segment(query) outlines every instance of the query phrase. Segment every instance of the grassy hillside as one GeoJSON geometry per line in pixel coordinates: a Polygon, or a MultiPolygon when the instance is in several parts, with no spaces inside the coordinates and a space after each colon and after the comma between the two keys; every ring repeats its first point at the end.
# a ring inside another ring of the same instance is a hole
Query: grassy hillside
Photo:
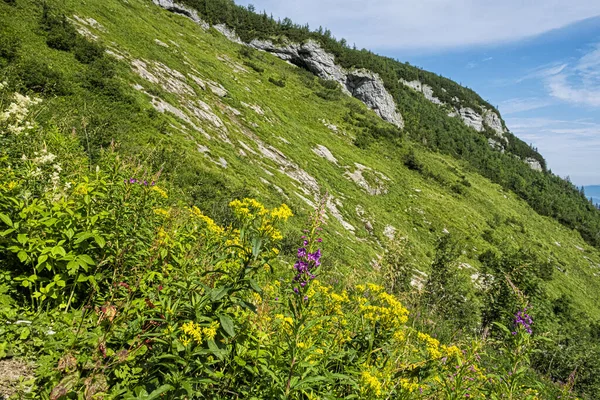
{"type": "MultiPolygon", "coordinates": [[[[65,0],[45,8],[33,1],[0,2],[0,73],[2,110],[14,102],[15,91],[43,97],[33,117],[41,132],[28,148],[25,142],[12,143],[9,135],[2,136],[4,171],[15,170],[22,153],[34,161],[43,147],[60,156],[65,181],[94,177],[95,165],[100,165],[110,188],[128,179],[160,179],[174,204],[153,204],[146,207],[196,207],[226,229],[240,217],[226,205],[235,198],[255,197],[272,208],[286,203],[295,216],[282,231],[284,238],[280,246],[279,277],[287,263],[293,263],[303,227],[310,213],[325,199],[322,276],[339,290],[368,280],[386,286],[395,272],[389,261],[390,236],[405,244],[401,266],[409,271],[409,279],[420,278],[425,285],[440,256],[440,239],[450,235],[458,241],[452,265],[458,265],[476,281],[467,283],[484,310],[493,293],[472,289],[486,282],[486,274],[507,272],[516,258],[519,262],[511,277],[532,287],[519,287],[532,299],[538,300],[540,326],[561,336],[561,318],[574,308],[587,330],[600,315],[597,298],[600,288],[600,252],[584,240],[579,232],[535,211],[523,197],[485,177],[464,145],[488,147],[484,136],[468,129],[408,89],[397,95],[408,126],[403,133],[383,121],[361,103],[309,73],[272,56],[231,42],[213,28],[206,29],[183,16],[172,14],[145,0],[85,2],[65,0]],[[108,158],[118,155],[127,167],[115,174],[108,158]],[[454,140],[462,133],[468,142],[454,140]],[[453,133],[444,137],[443,126],[453,133]],[[465,151],[462,157],[450,148],[465,151]]],[[[564,382],[574,367],[588,368],[583,391],[595,384],[591,367],[580,362],[581,349],[573,349],[559,368],[546,358],[553,348],[549,345],[538,359],[538,372],[564,382]]],[[[1,238],[7,273],[3,286],[28,262],[1,238]]],[[[78,293],[75,282],[69,306],[83,307],[87,292],[78,293]]],[[[567,185],[556,197],[581,207],[567,185]]],[[[156,226],[149,223],[148,232],[140,232],[140,243],[152,243],[156,226]]],[[[16,203],[3,199],[3,213],[16,219],[16,203]]],[[[117,215],[121,207],[136,215],[127,200],[109,205],[117,215]]],[[[106,207],[111,194],[100,191],[96,201],[106,207]]],[[[22,289],[5,291],[18,300],[26,291],[22,289]]],[[[132,234],[138,226],[125,218],[122,222],[132,234]]],[[[514,170],[535,177],[524,163],[514,170]]],[[[204,256],[204,267],[219,257],[211,253],[204,256]]],[[[434,334],[450,339],[455,337],[448,329],[434,334]]],[[[524,179],[514,184],[532,192],[524,179]]],[[[510,173],[497,178],[501,182],[515,177],[510,173]]],[[[21,201],[22,194],[7,194],[3,195],[21,201]]],[[[104,253],[92,246],[94,257],[104,253]]],[[[504,155],[493,158],[503,165],[504,155]]],[[[6,174],[6,188],[13,181],[6,174]]],[[[261,276],[261,284],[270,280],[261,276]]]]}

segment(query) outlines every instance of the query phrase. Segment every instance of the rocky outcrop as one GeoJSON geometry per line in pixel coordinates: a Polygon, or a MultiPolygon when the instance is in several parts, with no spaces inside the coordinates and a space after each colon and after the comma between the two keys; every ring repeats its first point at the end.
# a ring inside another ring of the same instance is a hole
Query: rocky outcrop
{"type": "Polygon", "coordinates": [[[500,118],[496,113],[492,111],[486,110],[484,114],[484,121],[486,125],[496,132],[499,137],[504,137],[505,129],[500,118]]]}
{"type": "Polygon", "coordinates": [[[323,79],[336,81],[340,84],[341,88],[346,94],[354,96],[363,102],[383,119],[403,129],[404,124],[401,114],[397,112],[393,97],[387,92],[381,79],[376,73],[362,69],[348,71],[336,64],[333,55],[325,51],[317,42],[310,40],[302,44],[290,43],[283,45],[276,45],[270,41],[262,40],[252,40],[249,45],[254,48],[271,53],[284,60],[308,70],[323,79]]]}
{"type": "Polygon", "coordinates": [[[362,69],[349,71],[347,75],[346,86],[347,90],[356,98],[360,100],[365,104],[383,119],[395,125],[400,128],[404,128],[404,122],[401,115],[396,109],[396,104],[393,98],[385,88],[382,79],[375,73],[362,69]]]}
{"type": "Polygon", "coordinates": [[[523,161],[530,166],[530,168],[536,171],[542,172],[543,170],[542,166],[540,163],[540,162],[533,158],[527,158],[523,161]]]}
{"type": "Polygon", "coordinates": [[[169,11],[186,16],[201,26],[205,29],[209,28],[208,24],[200,18],[196,10],[183,5],[177,3],[172,0],[153,0],[154,4],[155,4],[169,11]]]}
{"type": "Polygon", "coordinates": [[[497,150],[503,153],[504,153],[505,150],[503,145],[499,142],[491,138],[488,138],[488,143],[489,145],[492,149],[497,150]]]}
{"type": "Polygon", "coordinates": [[[282,59],[306,69],[323,79],[336,81],[341,84],[343,90],[350,94],[346,87],[346,74],[343,68],[335,64],[334,56],[323,50],[317,42],[310,40],[302,44],[293,43],[289,43],[285,45],[276,45],[270,41],[254,39],[249,44],[251,47],[271,53],[282,59]]]}
{"type": "MultiPolygon", "coordinates": [[[[497,113],[493,111],[484,109],[486,108],[481,105],[481,113],[469,107],[464,107],[458,108],[450,106],[445,103],[438,98],[434,96],[432,87],[417,80],[409,81],[400,79],[399,82],[416,91],[422,93],[427,100],[437,105],[450,107],[453,110],[448,113],[448,117],[460,117],[463,122],[468,126],[480,132],[484,130],[486,126],[494,130],[498,137],[506,142],[508,140],[503,136],[507,131],[497,113]]],[[[454,103],[462,103],[458,97],[453,98],[454,103]]]]}
{"type": "Polygon", "coordinates": [[[468,107],[463,107],[458,110],[458,114],[463,121],[467,126],[471,127],[481,133],[484,129],[483,124],[483,117],[474,110],[468,107]]]}
{"type": "Polygon", "coordinates": [[[234,31],[230,29],[224,24],[217,24],[219,25],[214,25],[213,28],[220,32],[222,34],[228,39],[233,42],[240,44],[244,44],[243,43],[239,37],[234,31]]]}
{"type": "Polygon", "coordinates": [[[410,82],[402,79],[400,79],[400,82],[418,92],[421,92],[427,100],[435,104],[440,105],[444,104],[439,98],[435,97],[432,87],[426,84],[424,84],[417,80],[411,81],[410,82]]]}
{"type": "MultiPolygon", "coordinates": [[[[382,79],[375,73],[364,70],[347,71],[336,64],[334,56],[323,49],[317,42],[310,40],[302,44],[290,43],[283,45],[276,45],[270,41],[254,39],[247,45],[271,53],[280,58],[310,71],[323,79],[336,81],[340,84],[342,91],[359,99],[375,112],[383,119],[402,129],[405,125],[401,115],[396,109],[396,105],[392,97],[385,88],[382,79]]],[[[186,16],[207,30],[210,26],[201,19],[196,11],[186,6],[179,4],[172,0],[152,0],[155,4],[172,12],[186,16]]],[[[244,44],[236,33],[224,24],[213,25],[213,27],[231,41],[240,44],[244,44]]]]}

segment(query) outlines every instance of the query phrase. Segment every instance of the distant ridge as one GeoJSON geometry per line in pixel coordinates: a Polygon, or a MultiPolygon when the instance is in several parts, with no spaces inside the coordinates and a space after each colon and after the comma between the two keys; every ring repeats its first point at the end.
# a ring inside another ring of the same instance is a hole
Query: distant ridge
{"type": "Polygon", "coordinates": [[[589,186],[584,186],[584,189],[586,197],[591,198],[594,203],[599,204],[600,204],[600,185],[591,185],[589,186]]]}

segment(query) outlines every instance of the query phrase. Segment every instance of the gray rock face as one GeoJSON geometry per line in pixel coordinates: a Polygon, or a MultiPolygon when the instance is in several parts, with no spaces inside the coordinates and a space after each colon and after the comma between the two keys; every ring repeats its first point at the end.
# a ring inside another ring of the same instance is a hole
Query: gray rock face
{"type": "Polygon", "coordinates": [[[193,9],[183,5],[177,3],[172,0],[153,0],[154,4],[155,4],[169,11],[179,14],[183,15],[191,19],[197,23],[205,29],[209,29],[209,25],[199,17],[198,13],[193,9]]]}
{"type": "Polygon", "coordinates": [[[489,145],[492,149],[497,150],[503,153],[504,153],[505,150],[503,145],[499,142],[493,139],[489,138],[488,139],[488,143],[489,145]]]}
{"type": "Polygon", "coordinates": [[[379,76],[373,72],[362,69],[363,70],[353,70],[348,72],[346,86],[348,90],[354,97],[360,100],[373,110],[383,119],[395,125],[400,128],[404,128],[404,122],[401,115],[396,110],[396,105],[394,99],[387,91],[384,86],[383,82],[379,76]]]}
{"type": "Polygon", "coordinates": [[[466,125],[473,128],[479,132],[481,132],[484,130],[483,123],[483,117],[476,112],[472,109],[467,107],[462,107],[458,112],[460,117],[466,125]]]}
{"type": "MultiPolygon", "coordinates": [[[[340,84],[342,91],[357,98],[363,102],[383,119],[402,129],[404,124],[401,114],[397,112],[395,103],[392,96],[387,92],[381,79],[377,74],[364,70],[346,71],[335,63],[334,56],[323,49],[317,42],[310,40],[302,44],[290,43],[283,46],[277,46],[270,41],[260,40],[255,39],[249,43],[250,47],[269,52],[284,60],[307,69],[323,79],[336,81],[340,84]]],[[[197,23],[208,29],[208,25],[199,17],[196,11],[171,0],[152,0],[155,4],[170,11],[187,16],[197,23]]],[[[241,44],[243,43],[234,31],[230,29],[225,25],[220,24],[213,27],[220,32],[231,41],[241,44]]]]}
{"type": "Polygon", "coordinates": [[[402,79],[400,79],[400,82],[418,92],[421,92],[427,100],[435,104],[440,105],[444,104],[439,98],[435,97],[432,87],[426,84],[424,84],[417,80],[411,81],[410,82],[402,79]]]}
{"type": "Polygon", "coordinates": [[[524,160],[530,167],[530,168],[536,171],[542,172],[543,170],[542,166],[541,165],[538,161],[533,158],[527,158],[524,160]]]}
{"type": "Polygon", "coordinates": [[[336,81],[341,84],[343,90],[350,94],[346,88],[346,74],[343,68],[335,64],[334,56],[323,50],[317,42],[310,40],[303,44],[291,43],[282,46],[278,46],[267,40],[259,40],[255,39],[249,43],[249,46],[271,53],[282,59],[307,69],[316,75],[323,79],[336,81]]]}
{"type": "Polygon", "coordinates": [[[320,47],[318,43],[310,40],[302,44],[291,43],[284,46],[278,46],[269,41],[253,40],[249,45],[257,49],[269,52],[284,60],[307,69],[321,78],[338,82],[345,93],[353,96],[362,101],[383,119],[403,129],[404,124],[401,114],[397,112],[393,97],[387,92],[381,79],[377,74],[366,70],[357,70],[347,71],[336,64],[333,56],[320,47]]]}
{"type": "Polygon", "coordinates": [[[495,131],[498,136],[503,138],[505,131],[500,118],[497,114],[489,110],[484,113],[484,121],[486,125],[495,131]]]}
{"type": "Polygon", "coordinates": [[[225,37],[231,41],[239,44],[243,44],[243,43],[239,37],[234,31],[230,29],[224,24],[217,24],[219,25],[215,25],[212,27],[221,33],[225,36],[225,37]]]}

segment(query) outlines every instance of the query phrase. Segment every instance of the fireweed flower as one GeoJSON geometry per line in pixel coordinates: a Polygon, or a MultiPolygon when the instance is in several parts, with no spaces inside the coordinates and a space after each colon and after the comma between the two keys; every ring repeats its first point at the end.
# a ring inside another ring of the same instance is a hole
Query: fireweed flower
{"type": "Polygon", "coordinates": [[[297,258],[294,267],[295,276],[293,277],[294,293],[303,295],[304,301],[309,299],[305,295],[305,291],[308,290],[309,283],[316,278],[316,273],[321,264],[321,248],[315,249],[317,243],[322,243],[322,239],[316,236],[323,221],[326,200],[323,200],[312,217],[310,223],[311,229],[304,230],[305,235],[302,236],[302,246],[297,249],[297,258]]]}
{"type": "MultiPolygon", "coordinates": [[[[518,311],[515,315],[514,324],[515,328],[519,329],[521,326],[528,334],[532,334],[532,330],[531,326],[533,323],[531,316],[527,314],[528,306],[527,306],[522,310],[518,311]]],[[[516,335],[516,330],[511,334],[516,335]]]]}

